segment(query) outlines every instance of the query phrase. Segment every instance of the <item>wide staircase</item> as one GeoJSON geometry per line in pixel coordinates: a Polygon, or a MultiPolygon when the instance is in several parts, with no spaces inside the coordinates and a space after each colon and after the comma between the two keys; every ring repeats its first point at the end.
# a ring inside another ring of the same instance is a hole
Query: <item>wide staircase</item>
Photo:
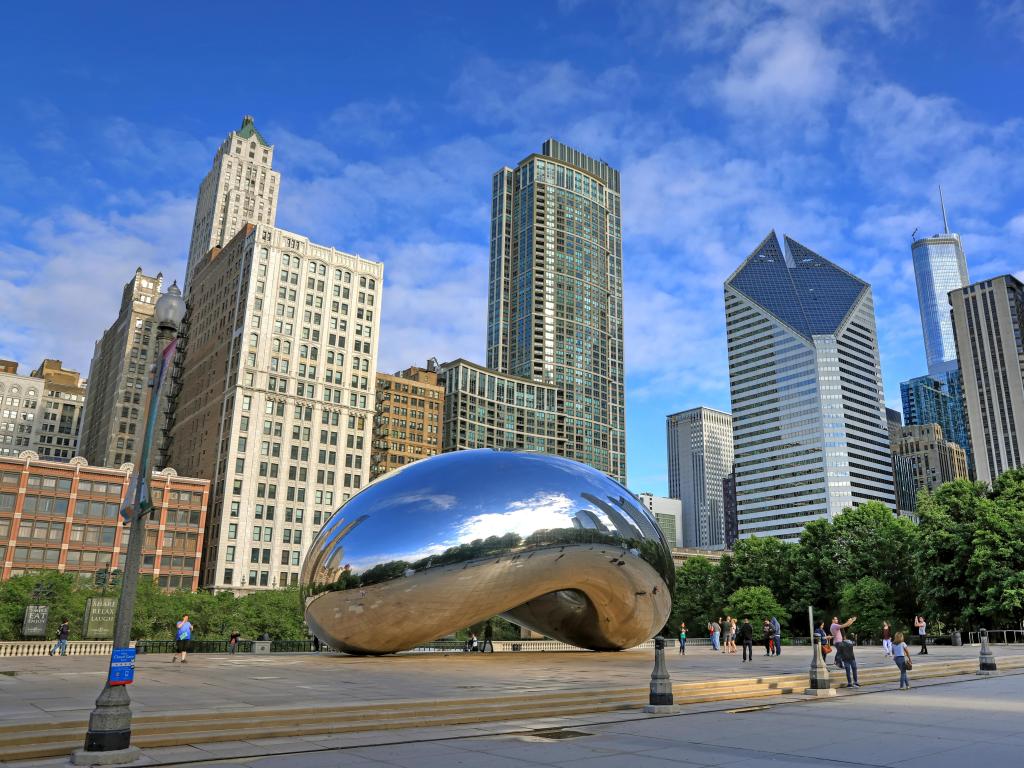
{"type": "MultiPolygon", "coordinates": [[[[133,717],[133,744],[143,749],[231,741],[436,727],[638,711],[645,705],[649,691],[644,686],[460,699],[449,699],[229,711],[170,712],[133,717]]],[[[0,726],[0,761],[14,761],[67,755],[83,745],[87,724],[83,719],[69,722],[23,723],[0,726]]],[[[677,706],[734,701],[764,703],[782,695],[802,693],[807,684],[807,675],[786,675],[675,684],[672,688],[677,706]]],[[[922,663],[911,672],[913,681],[975,673],[979,662],[970,660],[922,663]]],[[[880,668],[866,668],[858,675],[862,686],[887,684],[895,687],[899,675],[894,665],[880,668]]],[[[1024,668],[1024,656],[999,658],[1000,671],[1024,668]]],[[[832,670],[833,686],[846,682],[843,673],[832,670]]]]}

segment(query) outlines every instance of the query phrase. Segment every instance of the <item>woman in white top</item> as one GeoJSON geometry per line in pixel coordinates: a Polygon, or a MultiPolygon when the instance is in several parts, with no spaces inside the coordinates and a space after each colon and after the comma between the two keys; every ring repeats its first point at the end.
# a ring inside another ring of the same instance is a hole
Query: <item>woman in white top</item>
{"type": "Polygon", "coordinates": [[[907,645],[904,641],[904,636],[902,632],[897,632],[892,645],[892,651],[895,662],[900,671],[900,690],[909,689],[910,687],[906,664],[909,656],[909,649],[907,645]]]}

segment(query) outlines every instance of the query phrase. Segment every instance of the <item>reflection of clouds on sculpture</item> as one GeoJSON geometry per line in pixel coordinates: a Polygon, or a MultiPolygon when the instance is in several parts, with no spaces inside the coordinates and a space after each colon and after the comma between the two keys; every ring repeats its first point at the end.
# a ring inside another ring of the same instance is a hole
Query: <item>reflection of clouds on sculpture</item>
{"type": "Polygon", "coordinates": [[[569,513],[573,506],[573,500],[561,493],[544,493],[523,501],[515,501],[508,504],[505,511],[501,512],[478,514],[466,520],[461,526],[455,544],[468,543],[478,539],[485,539],[491,536],[501,536],[510,533],[526,536],[538,530],[565,527],[570,524],[569,513]]]}
{"type": "Polygon", "coordinates": [[[371,483],[342,506],[314,539],[304,561],[302,579],[307,619],[313,632],[336,648],[358,653],[387,653],[410,647],[497,614],[547,635],[590,649],[624,648],[648,638],[662,627],[669,612],[674,571],[668,546],[650,514],[630,492],[603,473],[567,459],[541,454],[473,450],[444,454],[410,464],[371,483]]]}

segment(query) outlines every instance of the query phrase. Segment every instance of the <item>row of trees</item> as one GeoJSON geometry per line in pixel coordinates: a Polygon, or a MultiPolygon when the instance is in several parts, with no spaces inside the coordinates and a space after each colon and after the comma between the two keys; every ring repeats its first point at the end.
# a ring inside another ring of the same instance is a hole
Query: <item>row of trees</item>
{"type": "MultiPolygon", "coordinates": [[[[806,608],[812,605],[818,618],[857,615],[856,632],[863,638],[878,638],[883,620],[907,630],[916,614],[925,614],[931,630],[1018,627],[1024,617],[1024,469],[1005,473],[992,486],[960,480],[919,496],[920,525],[895,516],[882,504],[870,503],[847,511],[834,520],[808,523],[798,543],[788,544],[772,538],[744,539],[717,564],[700,557],[688,559],[679,569],[668,633],[673,634],[683,620],[694,635],[700,634],[710,619],[729,614],[757,622],[774,614],[794,634],[807,634],[806,608]]],[[[275,638],[292,639],[307,637],[299,594],[293,589],[263,591],[240,598],[228,593],[161,592],[149,578],[140,581],[132,633],[133,638],[172,639],[175,621],[188,612],[201,638],[225,638],[235,629],[245,637],[257,637],[266,632],[275,638]]],[[[20,639],[25,606],[40,601],[50,606],[51,637],[63,616],[70,618],[73,639],[80,635],[86,599],[101,594],[99,589],[79,586],[69,574],[42,572],[14,578],[0,584],[0,639],[20,639]]],[[[515,636],[514,628],[496,620],[495,636],[515,636]]]]}
{"type": "MultiPolygon", "coordinates": [[[[227,593],[190,592],[180,591],[166,593],[160,590],[151,578],[142,577],[139,581],[132,630],[133,639],[173,639],[176,622],[187,613],[195,627],[197,637],[208,639],[227,639],[232,631],[238,630],[244,638],[257,638],[266,632],[274,639],[300,639],[309,636],[303,621],[301,599],[297,589],[268,590],[240,597],[227,593]]],[[[0,585],[0,640],[20,639],[25,606],[36,603],[49,605],[48,636],[53,638],[62,619],[69,618],[71,639],[81,639],[86,601],[89,597],[118,596],[119,589],[105,590],[79,585],[72,576],[52,571],[44,571],[12,578],[0,585]]]]}
{"type": "Polygon", "coordinates": [[[831,522],[818,520],[807,525],[798,543],[788,544],[772,538],[743,539],[718,565],[700,557],[687,560],[678,570],[673,610],[668,629],[672,634],[684,620],[694,635],[701,633],[711,618],[727,614],[757,621],[774,614],[795,634],[807,634],[806,608],[813,605],[816,616],[829,621],[833,615],[858,615],[856,630],[862,638],[878,638],[883,620],[906,630],[917,613],[927,616],[931,631],[984,626],[995,628],[1019,627],[1024,619],[1024,469],[1004,473],[992,486],[960,480],[919,495],[919,524],[894,516],[883,504],[871,503],[847,510],[831,522]]]}

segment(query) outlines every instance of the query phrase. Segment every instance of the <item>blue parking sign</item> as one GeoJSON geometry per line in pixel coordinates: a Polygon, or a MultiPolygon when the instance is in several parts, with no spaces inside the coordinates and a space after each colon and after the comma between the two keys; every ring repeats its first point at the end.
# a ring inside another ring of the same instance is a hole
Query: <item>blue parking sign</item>
{"type": "Polygon", "coordinates": [[[111,685],[125,685],[133,682],[136,653],[135,648],[114,648],[112,654],[107,682],[111,685]]]}

